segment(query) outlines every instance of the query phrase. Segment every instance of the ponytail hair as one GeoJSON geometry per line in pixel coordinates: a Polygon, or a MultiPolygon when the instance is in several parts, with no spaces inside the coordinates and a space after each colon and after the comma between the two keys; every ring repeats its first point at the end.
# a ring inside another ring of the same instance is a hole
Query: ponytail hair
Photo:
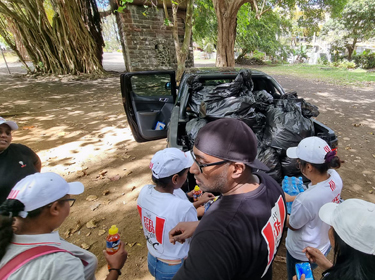
{"type": "Polygon", "coordinates": [[[323,174],[329,170],[327,169],[332,169],[330,168],[336,169],[340,168],[342,162],[338,156],[336,155],[336,151],[330,151],[326,154],[325,158],[325,162],[321,164],[310,163],[300,159],[300,164],[302,168],[301,170],[302,170],[306,167],[307,163],[311,164],[320,174],[323,174]]]}
{"type": "Polygon", "coordinates": [[[334,168],[336,169],[340,168],[341,164],[341,160],[340,159],[336,154],[337,153],[334,149],[333,151],[328,152],[325,157],[325,163],[327,163],[328,164],[330,168],[334,168]]]}
{"type": "Polygon", "coordinates": [[[12,227],[13,221],[13,217],[16,217],[20,211],[23,211],[25,207],[23,203],[17,200],[13,199],[7,199],[0,207],[0,261],[6,253],[7,248],[11,242],[13,237],[13,231],[12,227]]]}

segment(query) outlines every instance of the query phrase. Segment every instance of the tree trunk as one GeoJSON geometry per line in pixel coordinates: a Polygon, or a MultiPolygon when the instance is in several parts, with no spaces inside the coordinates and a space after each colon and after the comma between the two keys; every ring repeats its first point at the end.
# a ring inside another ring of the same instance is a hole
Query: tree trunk
{"type": "Polygon", "coordinates": [[[181,47],[178,35],[178,23],[177,16],[178,6],[172,0],[172,9],[173,23],[172,30],[175,47],[176,53],[177,63],[176,80],[179,82],[185,70],[185,65],[186,59],[188,55],[190,47],[191,36],[192,30],[192,24],[193,10],[194,0],[186,0],[186,9],[184,37],[183,43],[181,47]]]}
{"type": "Polygon", "coordinates": [[[0,13],[12,23],[17,32],[13,36],[18,36],[25,48],[34,66],[36,72],[55,74],[72,74],[87,73],[91,74],[95,73],[100,74],[104,72],[102,65],[102,49],[104,44],[101,33],[99,14],[94,0],[72,0],[68,1],[50,0],[55,13],[51,23],[48,19],[43,4],[43,0],[35,0],[13,1],[0,0],[0,13]]]}
{"type": "Polygon", "coordinates": [[[218,25],[217,50],[216,61],[216,67],[235,67],[235,62],[234,47],[236,36],[237,14],[240,7],[247,1],[241,0],[212,0],[214,5],[215,11],[217,17],[218,25]]]}
{"type": "Polygon", "coordinates": [[[355,38],[354,37],[353,42],[351,45],[347,45],[346,47],[348,51],[348,60],[350,61],[352,59],[352,55],[355,49],[356,44],[357,42],[357,38],[355,38]]]}

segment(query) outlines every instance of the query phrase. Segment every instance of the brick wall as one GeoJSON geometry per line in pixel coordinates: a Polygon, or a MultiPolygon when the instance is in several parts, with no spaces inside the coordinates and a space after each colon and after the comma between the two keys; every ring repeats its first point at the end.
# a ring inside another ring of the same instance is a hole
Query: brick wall
{"type": "MultiPolygon", "coordinates": [[[[127,71],[153,70],[160,69],[177,69],[177,63],[171,27],[167,27],[164,23],[164,13],[163,9],[147,9],[147,16],[144,15],[145,9],[143,6],[129,5],[127,9],[120,15],[125,48],[124,57],[126,61],[127,71]]],[[[179,11],[178,16],[179,22],[179,30],[180,44],[183,40],[185,11],[179,11]]],[[[194,63],[193,58],[192,42],[186,63],[186,67],[193,67],[194,63]]],[[[170,19],[172,19],[171,10],[170,12],[170,19]]]]}

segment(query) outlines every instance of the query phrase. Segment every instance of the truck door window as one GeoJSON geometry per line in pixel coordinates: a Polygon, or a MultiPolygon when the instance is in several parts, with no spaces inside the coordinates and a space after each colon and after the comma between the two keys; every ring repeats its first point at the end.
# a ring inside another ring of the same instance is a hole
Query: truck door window
{"type": "Polygon", "coordinates": [[[170,83],[171,79],[170,75],[166,74],[155,74],[153,75],[147,75],[131,76],[131,82],[132,90],[136,95],[141,96],[171,96],[171,90],[169,86],[168,88],[168,83],[170,83]]]}

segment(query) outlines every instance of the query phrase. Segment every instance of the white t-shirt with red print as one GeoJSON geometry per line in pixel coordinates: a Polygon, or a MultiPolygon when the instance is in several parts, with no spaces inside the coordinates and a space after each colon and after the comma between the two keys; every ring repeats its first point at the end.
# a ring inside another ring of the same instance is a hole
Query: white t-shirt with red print
{"type": "Polygon", "coordinates": [[[291,256],[302,261],[309,261],[302,250],[308,246],[317,248],[324,254],[326,253],[330,246],[328,235],[329,225],[323,222],[319,217],[319,211],[322,206],[329,202],[334,202],[339,203],[343,185],[342,180],[337,172],[333,169],[329,169],[328,174],[330,175],[328,179],[315,185],[310,184],[308,189],[297,196],[292,205],[292,209],[289,220],[289,223],[292,228],[296,229],[295,231],[288,229],[286,241],[286,247],[291,256]]]}
{"type": "Polygon", "coordinates": [[[174,246],[169,240],[169,231],[175,227],[180,222],[197,221],[197,213],[193,204],[186,199],[181,199],[178,195],[167,193],[162,193],[156,190],[154,185],[145,185],[140,192],[137,202],[137,206],[141,219],[143,229],[147,242],[148,249],[151,255],[158,258],[169,260],[183,259],[188,255],[190,239],[183,244],[177,243],[174,246]]]}

